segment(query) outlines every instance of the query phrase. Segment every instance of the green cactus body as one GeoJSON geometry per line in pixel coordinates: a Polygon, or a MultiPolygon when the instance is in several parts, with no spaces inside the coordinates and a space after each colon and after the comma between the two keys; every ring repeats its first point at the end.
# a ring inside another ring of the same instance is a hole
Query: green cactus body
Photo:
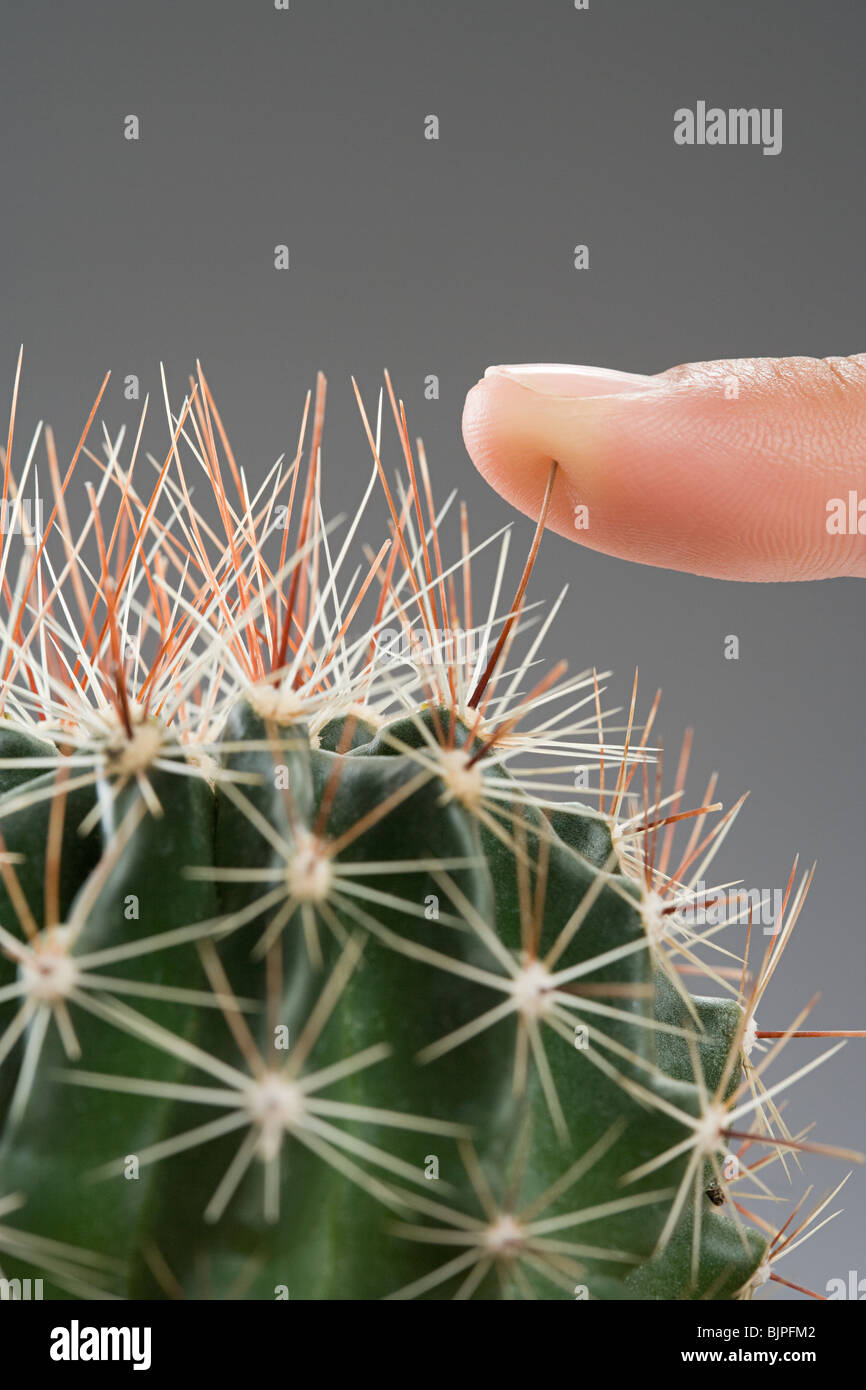
{"type": "MultiPolygon", "coordinates": [[[[116,1178],[100,1183],[92,1175],[113,1154],[106,1149],[106,1139],[121,1138],[130,1156],[161,1135],[166,1103],[69,1083],[73,1068],[83,1077],[108,1070],[134,1078],[145,1056],[142,1042],[133,1030],[106,1022],[116,1008],[125,1020],[143,1001],[147,1023],[173,1029],[182,1038],[191,1031],[195,1013],[190,1001],[208,985],[194,950],[173,948],[138,954],[138,942],[214,917],[214,885],[185,876],[189,864],[210,865],[213,835],[213,796],[204,782],[157,772],[150,777],[164,814],[152,817],[129,788],[115,795],[107,785],[96,785],[107,806],[102,821],[103,854],[85,875],[69,905],[68,922],[47,923],[41,934],[47,944],[40,954],[46,979],[39,1010],[25,1032],[15,1070],[16,1087],[7,1107],[0,1148],[3,1188],[28,1195],[28,1229],[43,1237],[81,1247],[92,1244],[123,1264],[138,1246],[140,1213],[147,1200],[147,1180],[116,1178]],[[118,828],[129,811],[138,822],[122,847],[118,828]],[[131,982],[131,990],[119,989],[111,1000],[113,978],[131,982]],[[179,994],[179,1002],[164,1002],[164,988],[179,994]]],[[[185,1068],[180,1060],[155,1052],[147,1058],[149,1080],[177,1081],[185,1068]]]]}
{"type": "MultiPolygon", "coordinates": [[[[224,772],[216,800],[202,779],[154,774],[163,816],[146,812],[114,864],[93,868],[77,891],[93,898],[72,958],[215,919],[220,900],[219,968],[235,994],[259,1007],[232,1017],[261,1060],[257,1090],[208,1107],[206,1087],[225,1093],[238,1069],[257,1081],[222,1010],[97,996],[95,1015],[70,1004],[82,1057],[70,1068],[59,1029],[48,1027],[24,1113],[6,1128],[0,1158],[5,1185],[27,1193],[40,1232],[79,1246],[87,1239],[133,1265],[129,1289],[136,1296],[159,1296],[153,1252],[187,1295],[273,1297],[276,1288],[302,1298],[359,1299],[411,1292],[440,1298],[467,1286],[476,1297],[495,1298],[529,1289],[538,1297],[574,1297],[574,1287],[625,1297],[622,1278],[652,1255],[688,1161],[681,1153],[640,1182],[622,1184],[630,1172],[680,1143],[687,1131],[671,1115],[646,1103],[646,1093],[698,1113],[682,1000],[654,972],[635,889],[601,866],[613,854],[610,834],[596,816],[559,810],[560,835],[543,811],[513,798],[490,821],[451,774],[461,737],[446,751],[444,776],[415,757],[436,748],[434,718],[395,725],[345,752],[312,747],[303,724],[281,729],[241,703],[226,723],[224,772]],[[346,976],[326,1022],[308,1049],[305,1029],[337,974],[346,976]],[[336,1081],[310,1093],[324,1108],[306,1117],[294,1086],[330,1068],[336,1081]],[[579,988],[572,1011],[550,1011],[551,970],[579,988]],[[457,1248],[433,1239],[468,1218],[477,1222],[476,1244],[457,1248]],[[218,1131],[176,1154],[159,1155],[172,1139],[215,1124],[218,1131]],[[100,1169],[110,1157],[126,1160],[122,1170],[81,1187],[81,1173],[100,1169]],[[553,1189],[537,1214],[540,1234],[526,1233],[520,1215],[553,1189]],[[562,1183],[577,1158],[599,1153],[574,1183],[562,1183]],[[298,1044],[306,1054],[298,1075],[285,1079],[298,1044]],[[498,1217],[479,1207],[479,1173],[498,1217]],[[140,918],[123,917],[129,895],[140,900],[140,918]],[[62,1148],[45,1141],[59,1126],[62,1148]]],[[[749,1281],[764,1249],[730,1244],[728,1221],[709,1212],[699,1251],[704,1287],[725,1267],[724,1296],[749,1281]]],[[[204,979],[195,940],[129,958],[135,979],[144,986],[201,989],[204,979]]],[[[678,1224],[661,1273],[650,1260],[646,1296],[677,1296],[688,1284],[691,1247],[678,1224]]],[[[718,1072],[734,1038],[732,1008],[703,1005],[701,1049],[718,1072]]],[[[129,789],[111,799],[103,827],[107,853],[139,793],[129,789]]],[[[462,764],[474,750],[464,736],[462,764]]]]}
{"type": "Polygon", "coordinates": [[[14,943],[27,938],[20,922],[21,907],[15,893],[22,897],[36,930],[46,925],[46,852],[52,808],[59,793],[63,801],[63,818],[60,824],[59,865],[56,887],[59,912],[64,916],[84,879],[97,863],[100,849],[96,835],[80,835],[79,828],[93,807],[93,789],[88,786],[75,785],[74,775],[60,782],[46,764],[59,762],[54,745],[9,725],[0,728],[0,796],[8,809],[0,822],[3,855],[14,868],[14,878],[8,871],[0,881],[0,924],[10,934],[0,955],[0,1039],[12,1028],[5,1047],[0,1047],[0,1114],[10,1102],[22,1056],[23,1041],[20,1036],[13,1041],[18,1000],[7,997],[14,984],[19,966],[14,953],[14,943]]]}

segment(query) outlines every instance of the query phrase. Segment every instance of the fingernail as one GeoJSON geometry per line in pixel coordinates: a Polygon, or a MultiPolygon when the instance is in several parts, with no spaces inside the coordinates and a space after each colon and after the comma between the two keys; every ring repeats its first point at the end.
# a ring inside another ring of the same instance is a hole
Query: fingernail
{"type": "Polygon", "coordinates": [[[644,389],[654,381],[654,377],[591,366],[549,363],[545,364],[496,365],[486,368],[485,377],[502,376],[540,394],[549,396],[577,398],[628,393],[644,389]]]}

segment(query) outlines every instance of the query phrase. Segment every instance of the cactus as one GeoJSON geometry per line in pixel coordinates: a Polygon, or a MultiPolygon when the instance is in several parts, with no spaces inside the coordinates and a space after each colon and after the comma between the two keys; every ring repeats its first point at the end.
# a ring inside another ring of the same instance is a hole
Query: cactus
{"type": "Polygon", "coordinates": [[[200,368],[178,413],[166,403],[172,443],[143,491],[138,436],[124,465],[121,436],[99,455],[82,439],[63,480],[47,435],[52,491],[43,535],[24,519],[35,445],[16,474],[12,437],[3,465],[13,524],[4,535],[0,765],[0,1256],[6,1278],[45,1277],[58,1298],[750,1298],[836,1195],[777,1231],[749,1211],[774,1170],[796,1176],[802,1151],[823,1147],[789,1131],[775,1100],[843,1043],[767,1085],[766,1068],[799,1032],[804,1013],[768,1047],[754,1014],[800,913],[812,875],[789,879],[782,921],[758,970],[748,964],[749,921],[727,942],[698,919],[708,900],[695,890],[743,802],[715,820],[714,783],[695,811],[683,809],[689,738],[672,792],[665,792],[661,749],[650,742],[658,701],[639,725],[636,679],[622,739],[612,742],[599,673],[534,672],[563,596],[547,611],[525,601],[544,511],[513,604],[501,602],[510,534],[502,534],[489,607],[476,622],[471,574],[484,561],[462,510],[457,561],[441,554],[448,505],[437,513],[422,447],[413,452],[403,410],[386,381],[404,464],[394,485],[381,464],[382,404],[374,429],[357,394],[374,465],[361,508],[343,536],[323,520],[320,483],[325,380],[307,401],[293,462],[277,464],[252,496],[200,368]],[[372,495],[384,495],[390,534],[350,577],[343,574],[372,495]],[[85,457],[99,469],[83,525],[73,532],[66,504],[85,457]],[[689,974],[710,980],[715,997],[691,997],[689,974]],[[212,497],[193,506],[190,469],[212,497]]]}

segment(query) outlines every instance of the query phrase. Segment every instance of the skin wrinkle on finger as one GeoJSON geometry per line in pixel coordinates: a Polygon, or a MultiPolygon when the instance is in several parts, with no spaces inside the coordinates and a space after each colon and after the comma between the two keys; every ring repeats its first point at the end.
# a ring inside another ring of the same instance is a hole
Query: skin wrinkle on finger
{"type": "Polygon", "coordinates": [[[753,433],[746,443],[762,456],[764,467],[778,466],[783,473],[793,455],[800,470],[824,478],[830,465],[847,471],[854,450],[866,443],[866,354],[857,359],[734,359],[680,366],[660,375],[658,381],[671,381],[697,408],[689,423],[699,427],[707,398],[723,397],[725,383],[736,379],[740,390],[739,409],[729,421],[717,414],[712,417],[712,433],[723,440],[725,425],[731,423],[730,443],[739,444],[744,415],[753,433]],[[860,383],[840,377],[838,363],[858,363],[861,374],[860,383]],[[849,386],[859,387],[861,397],[852,401],[849,386]]]}
{"type": "Polygon", "coordinates": [[[468,394],[464,416],[465,443],[478,469],[507,500],[527,514],[536,515],[551,457],[562,465],[548,521],[552,529],[591,548],[641,562],[723,578],[772,581],[866,574],[866,535],[828,533],[828,503],[853,491],[866,497],[866,354],[851,359],[732,359],[676,367],[625,393],[585,396],[541,393],[498,373],[483,379],[468,394]],[[589,528],[575,531],[574,507],[589,507],[589,528]]]}

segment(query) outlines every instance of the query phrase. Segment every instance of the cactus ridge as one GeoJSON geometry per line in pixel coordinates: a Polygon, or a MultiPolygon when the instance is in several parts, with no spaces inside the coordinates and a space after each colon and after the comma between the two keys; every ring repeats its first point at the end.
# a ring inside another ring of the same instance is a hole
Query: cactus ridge
{"type": "MultiPolygon", "coordinates": [[[[442,557],[448,505],[436,511],[426,460],[385,377],[404,465],[392,483],[382,463],[382,396],[374,429],[355,388],[374,464],[361,507],[343,534],[325,523],[320,495],[325,380],[307,397],[294,460],[276,464],[252,496],[200,368],[178,412],[165,403],[173,440],[148,492],[117,439],[101,460],[81,442],[66,481],[84,456],[100,466],[83,530],[71,532],[58,473],[46,535],[4,535],[0,749],[0,1260],[4,1277],[44,1277],[61,1298],[749,1298],[776,1274],[774,1264],[822,1224],[840,1186],[806,1212],[807,1192],[778,1230],[751,1211],[780,1167],[789,1181],[814,1141],[781,1115],[791,1088],[838,1051],[845,1038],[787,1072],[766,1074],[809,1012],[767,1039],[755,1015],[801,912],[813,876],[793,867],[774,936],[756,967],[751,915],[708,926],[701,915],[727,891],[703,888],[708,869],[744,803],[717,805],[714,779],[694,810],[684,801],[692,735],[684,740],[672,791],[665,791],[663,749],[651,741],[659,700],[639,723],[636,676],[625,726],[603,709],[604,673],[536,669],[564,596],[547,608],[524,596],[544,524],[544,508],[514,602],[504,599],[510,532],[474,545],[461,508],[457,560],[442,557]],[[349,574],[369,502],[383,495],[390,534],[349,574]],[[488,606],[478,620],[478,571],[492,559],[488,606]],[[209,486],[211,508],[191,500],[190,469],[209,486]],[[690,976],[715,992],[692,996],[690,976]]],[[[30,453],[20,478],[6,455],[7,489],[18,507],[28,485],[30,453]]]]}

